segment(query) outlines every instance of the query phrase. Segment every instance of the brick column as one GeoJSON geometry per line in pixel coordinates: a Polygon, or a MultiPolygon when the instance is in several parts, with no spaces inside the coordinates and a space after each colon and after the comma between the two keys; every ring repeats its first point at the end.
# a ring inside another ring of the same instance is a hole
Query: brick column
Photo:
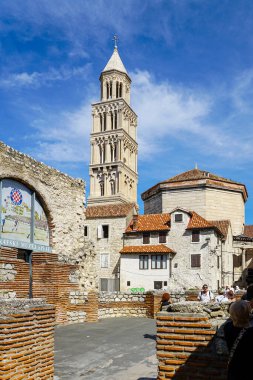
{"type": "Polygon", "coordinates": [[[0,378],[6,380],[10,380],[14,379],[21,380],[45,379],[49,380],[54,378],[54,332],[55,318],[54,307],[50,305],[33,306],[37,301],[27,301],[22,300],[12,302],[18,304],[8,312],[11,301],[4,304],[4,301],[1,301],[1,311],[3,314],[0,313],[0,378]]]}
{"type": "Polygon", "coordinates": [[[216,331],[212,326],[207,317],[199,313],[170,313],[162,312],[157,314],[157,347],[158,369],[158,375],[157,380],[173,379],[171,378],[186,380],[190,379],[199,380],[226,380],[227,372],[226,367],[227,357],[216,353],[214,338],[216,331]]]}
{"type": "Polygon", "coordinates": [[[98,293],[94,291],[90,291],[88,294],[88,303],[86,311],[87,315],[86,316],[86,321],[89,322],[97,322],[98,320],[98,293]]]}

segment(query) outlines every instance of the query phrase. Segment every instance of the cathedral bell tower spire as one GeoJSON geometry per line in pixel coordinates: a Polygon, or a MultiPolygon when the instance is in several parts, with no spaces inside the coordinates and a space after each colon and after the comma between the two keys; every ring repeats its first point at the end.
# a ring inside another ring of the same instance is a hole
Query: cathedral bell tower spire
{"type": "Polygon", "coordinates": [[[114,39],[114,50],[112,55],[100,75],[101,91],[100,102],[93,104],[92,109],[93,121],[90,141],[91,145],[90,178],[90,195],[88,201],[90,205],[96,204],[119,203],[137,202],[137,183],[138,179],[137,168],[137,154],[138,146],[136,140],[137,117],[130,105],[130,94],[131,80],[123,63],[119,55],[117,44],[118,38],[115,34],[114,39]]]}

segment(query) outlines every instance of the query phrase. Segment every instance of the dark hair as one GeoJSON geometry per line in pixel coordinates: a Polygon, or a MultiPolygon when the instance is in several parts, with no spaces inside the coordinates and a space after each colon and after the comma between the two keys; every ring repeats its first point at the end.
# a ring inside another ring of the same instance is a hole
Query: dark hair
{"type": "Polygon", "coordinates": [[[169,301],[171,297],[169,293],[165,292],[167,293],[163,293],[162,297],[162,301],[169,301]]]}
{"type": "Polygon", "coordinates": [[[253,298],[253,284],[249,285],[246,291],[246,299],[247,301],[251,301],[253,298]]]}

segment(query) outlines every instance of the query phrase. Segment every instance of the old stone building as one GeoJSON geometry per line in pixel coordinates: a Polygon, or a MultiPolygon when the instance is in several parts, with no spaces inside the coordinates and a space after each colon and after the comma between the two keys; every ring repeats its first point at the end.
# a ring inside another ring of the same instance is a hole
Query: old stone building
{"type": "Polygon", "coordinates": [[[206,281],[214,290],[227,284],[237,284],[245,287],[249,281],[253,282],[251,273],[253,266],[253,241],[252,226],[244,226],[245,204],[247,197],[247,191],[245,185],[198,169],[194,169],[157,184],[143,193],[145,215],[133,218],[125,232],[124,247],[121,251],[121,289],[142,288],[149,289],[169,287],[169,289],[199,287],[206,281]]]}
{"type": "Polygon", "coordinates": [[[119,253],[123,244],[123,234],[132,216],[137,213],[137,184],[138,180],[137,167],[137,144],[136,139],[137,117],[130,105],[131,80],[118,53],[116,44],[113,53],[100,76],[101,88],[100,101],[92,105],[92,128],[90,140],[91,151],[90,170],[90,191],[86,213],[85,238],[93,244],[97,255],[96,268],[100,281],[99,286],[100,290],[119,290],[119,253]]]}
{"type": "Polygon", "coordinates": [[[195,212],[183,209],[179,207],[168,213],[139,215],[132,220],[126,230],[124,238],[124,247],[121,251],[121,290],[127,290],[135,288],[148,290],[161,289],[179,290],[200,287],[205,281],[214,289],[218,289],[221,285],[222,266],[232,267],[232,256],[228,255],[229,239],[231,242],[231,226],[229,220],[219,221],[207,221],[195,212]]]}

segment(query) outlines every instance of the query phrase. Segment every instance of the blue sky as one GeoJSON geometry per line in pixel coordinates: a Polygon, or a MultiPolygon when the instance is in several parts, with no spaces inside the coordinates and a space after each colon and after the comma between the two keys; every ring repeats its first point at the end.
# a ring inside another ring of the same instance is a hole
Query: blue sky
{"type": "Polygon", "coordinates": [[[132,79],[132,107],[138,116],[139,170],[139,194],[157,182],[193,168],[197,162],[199,168],[246,184],[249,196],[246,208],[246,224],[253,224],[253,164],[253,4],[252,0],[210,0],[166,1],[150,0],[39,0],[0,0],[0,139],[7,144],[72,176],[83,178],[88,184],[89,146],[89,137],[91,126],[91,103],[99,100],[99,76],[113,51],[113,34],[119,34],[119,53],[132,79]]]}

